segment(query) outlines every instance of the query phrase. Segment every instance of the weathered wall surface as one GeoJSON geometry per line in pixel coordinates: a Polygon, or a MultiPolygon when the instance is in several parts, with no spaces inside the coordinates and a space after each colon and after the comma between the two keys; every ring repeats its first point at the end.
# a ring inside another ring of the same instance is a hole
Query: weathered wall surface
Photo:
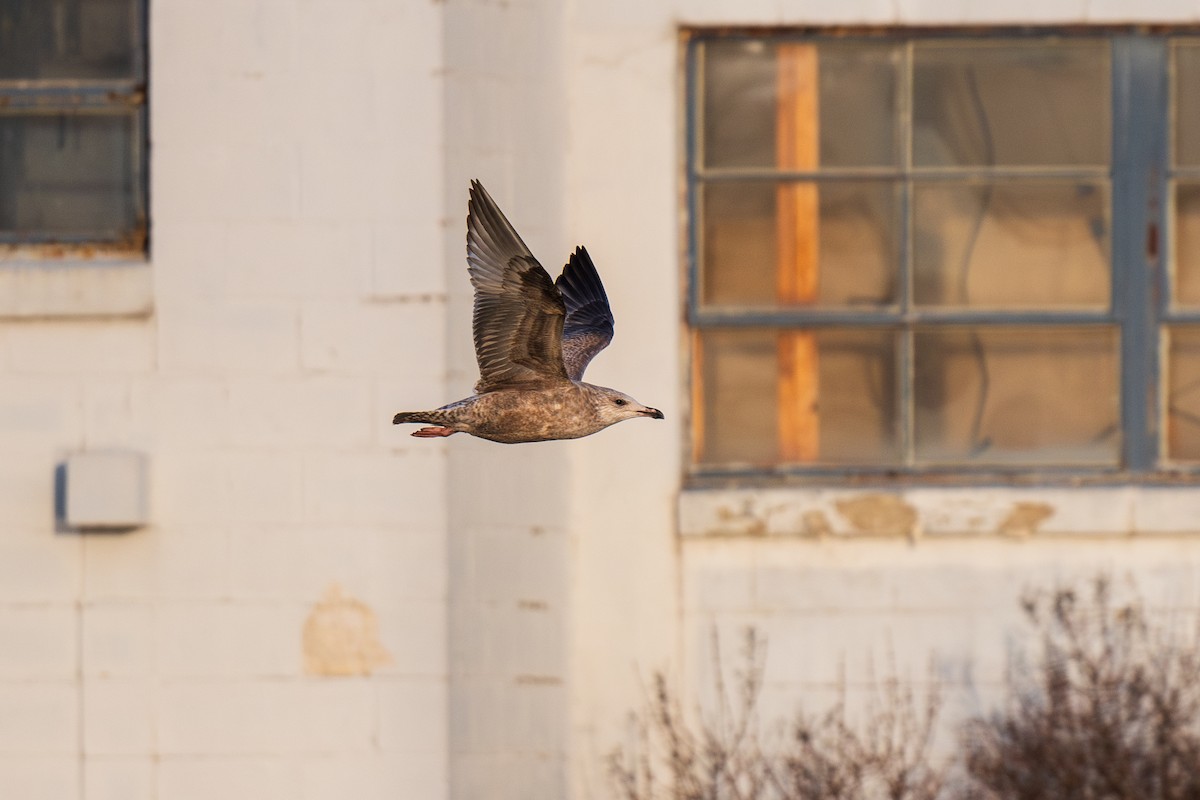
{"type": "Polygon", "coordinates": [[[390,426],[391,411],[443,401],[445,389],[445,289],[440,221],[442,117],[440,5],[363,0],[151,2],[152,312],[132,318],[0,319],[0,796],[25,799],[394,797],[400,785],[414,798],[446,796],[446,451],[408,438],[390,426]],[[69,451],[105,447],[134,448],[148,455],[152,525],[126,534],[84,535],[54,531],[54,465],[69,451]]]}

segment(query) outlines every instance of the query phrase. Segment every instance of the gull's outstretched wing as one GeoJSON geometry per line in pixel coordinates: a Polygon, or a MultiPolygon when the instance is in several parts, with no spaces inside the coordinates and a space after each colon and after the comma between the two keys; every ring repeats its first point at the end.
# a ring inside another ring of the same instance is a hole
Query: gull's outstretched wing
{"type": "Polygon", "coordinates": [[[562,337],[565,310],[563,300],[550,277],[530,252],[494,201],[478,181],[471,181],[467,238],[468,271],[474,288],[473,335],[480,376],[475,392],[483,392],[507,386],[526,386],[567,379],[562,354],[562,337]]]}
{"type": "Polygon", "coordinates": [[[604,288],[596,269],[585,248],[581,246],[576,248],[555,284],[565,301],[566,315],[563,333],[562,351],[567,373],[571,379],[580,381],[589,362],[612,341],[614,333],[614,321],[604,288]]]}

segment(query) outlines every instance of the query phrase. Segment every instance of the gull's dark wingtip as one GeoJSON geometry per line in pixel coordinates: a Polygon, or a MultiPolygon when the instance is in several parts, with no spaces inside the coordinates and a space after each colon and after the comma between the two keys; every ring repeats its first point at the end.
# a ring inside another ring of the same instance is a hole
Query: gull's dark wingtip
{"type": "Polygon", "coordinates": [[[479,180],[474,178],[470,180],[469,189],[469,209],[475,207],[481,202],[483,197],[489,197],[488,193],[479,180]]]}
{"type": "Polygon", "coordinates": [[[469,185],[469,212],[479,208],[484,204],[495,205],[486,189],[478,179],[472,178],[469,185]]]}

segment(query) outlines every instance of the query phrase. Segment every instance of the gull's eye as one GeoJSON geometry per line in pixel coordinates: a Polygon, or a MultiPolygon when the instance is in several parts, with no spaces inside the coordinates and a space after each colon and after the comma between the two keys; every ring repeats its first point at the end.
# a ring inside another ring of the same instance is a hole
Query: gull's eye
{"type": "Polygon", "coordinates": [[[627,401],[623,399],[619,398],[618,398],[614,400],[614,403],[619,406],[623,406],[627,404],[627,401]]]}

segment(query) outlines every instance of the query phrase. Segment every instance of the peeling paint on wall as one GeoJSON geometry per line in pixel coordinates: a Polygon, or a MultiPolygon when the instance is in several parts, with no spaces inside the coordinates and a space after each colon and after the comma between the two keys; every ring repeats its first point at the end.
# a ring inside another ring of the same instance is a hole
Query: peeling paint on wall
{"type": "Polygon", "coordinates": [[[392,663],[391,656],[382,645],[379,639],[377,618],[372,609],[360,600],[346,594],[337,583],[329,585],[325,593],[313,608],[304,624],[302,636],[305,672],[310,675],[327,676],[348,676],[369,675],[378,667],[392,663]]]}
{"type": "Polygon", "coordinates": [[[803,534],[820,538],[828,537],[832,532],[832,526],[828,518],[824,512],[820,510],[814,509],[805,512],[802,517],[803,534]]]}
{"type": "Polygon", "coordinates": [[[1054,515],[1055,509],[1047,503],[1033,502],[1018,502],[1013,504],[1012,509],[999,525],[997,532],[1004,535],[1022,538],[1027,537],[1035,533],[1042,522],[1054,515]]]}
{"type": "Polygon", "coordinates": [[[692,489],[680,493],[678,508],[679,531],[682,537],[793,537],[810,539],[906,535],[910,538],[977,537],[1084,534],[1089,536],[1170,535],[1195,535],[1200,525],[1200,492],[1193,486],[1009,487],[988,486],[855,488],[820,486],[753,487],[692,489]]]}
{"type": "Polygon", "coordinates": [[[896,495],[879,493],[862,495],[834,502],[836,509],[851,525],[857,533],[881,536],[906,536],[914,539],[918,534],[918,514],[915,508],[896,495]]]}
{"type": "Polygon", "coordinates": [[[726,505],[719,506],[716,510],[717,516],[723,527],[731,530],[738,535],[761,536],[767,534],[767,523],[751,502],[745,502],[738,508],[726,505]]]}

